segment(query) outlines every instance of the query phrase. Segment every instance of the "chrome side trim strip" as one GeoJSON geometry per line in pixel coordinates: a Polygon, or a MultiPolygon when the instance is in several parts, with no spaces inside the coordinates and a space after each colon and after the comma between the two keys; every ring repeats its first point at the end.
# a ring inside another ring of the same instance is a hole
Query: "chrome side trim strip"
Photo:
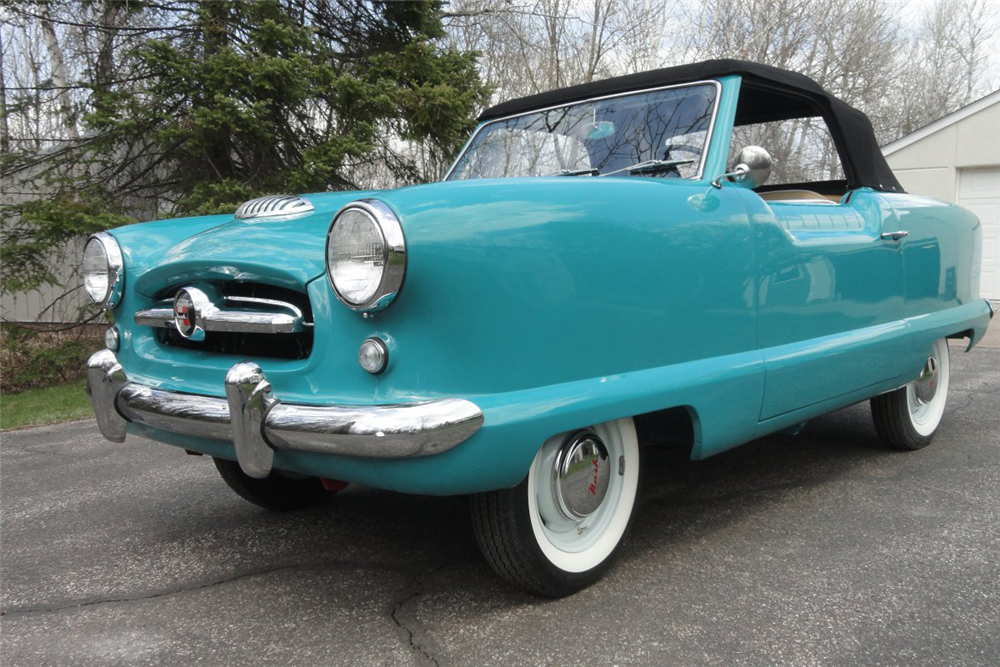
{"type": "Polygon", "coordinates": [[[990,319],[992,319],[996,313],[996,309],[990,299],[984,299],[986,302],[989,312],[990,319]]]}
{"type": "Polygon", "coordinates": [[[274,450],[285,449],[334,455],[383,459],[428,456],[449,450],[475,434],[483,424],[483,413],[470,401],[452,398],[401,404],[311,406],[281,403],[272,393],[270,383],[256,363],[242,361],[231,368],[225,380],[226,399],[161,390],[129,381],[112,351],[103,349],[88,360],[88,389],[102,435],[115,442],[124,442],[127,422],[133,422],[179,434],[234,442],[237,459],[245,473],[256,478],[266,477],[271,471],[274,450]]]}

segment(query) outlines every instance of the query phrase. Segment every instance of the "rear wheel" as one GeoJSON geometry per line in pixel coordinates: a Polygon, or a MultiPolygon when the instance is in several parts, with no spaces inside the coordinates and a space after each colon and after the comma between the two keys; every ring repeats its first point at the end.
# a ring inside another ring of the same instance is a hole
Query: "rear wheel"
{"type": "Polygon", "coordinates": [[[537,453],[526,479],[515,488],[474,495],[470,501],[475,534],[485,558],[502,578],[533,593],[553,597],[565,596],[585,588],[599,579],[610,566],[630,526],[637,496],[640,468],[640,450],[632,418],[626,418],[555,437],[547,441],[537,453]]]}
{"type": "Polygon", "coordinates": [[[213,458],[218,472],[227,485],[240,496],[251,503],[272,511],[292,511],[320,504],[330,498],[333,494],[325,488],[321,479],[317,477],[300,477],[274,470],[265,478],[259,479],[248,476],[241,469],[237,462],[219,458],[213,458]]]}
{"type": "Polygon", "coordinates": [[[950,357],[947,339],[941,338],[934,343],[920,376],[917,380],[897,390],[871,398],[871,410],[876,430],[882,439],[892,448],[903,450],[918,450],[930,444],[942,419],[946,404],[950,378],[950,357]]]}

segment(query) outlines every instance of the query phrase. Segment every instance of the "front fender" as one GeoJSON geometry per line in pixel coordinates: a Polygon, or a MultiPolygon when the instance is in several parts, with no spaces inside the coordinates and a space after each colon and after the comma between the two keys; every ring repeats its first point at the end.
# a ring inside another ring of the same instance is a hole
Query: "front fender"
{"type": "Polygon", "coordinates": [[[371,332],[387,335],[396,347],[391,371],[381,383],[383,397],[449,393],[469,395],[516,391],[660,367],[751,350],[755,346],[753,248],[747,216],[736,194],[694,182],[671,179],[619,178],[549,178],[448,182],[399,190],[380,196],[401,218],[407,242],[408,266],[402,292],[390,308],[368,321],[371,332]]]}

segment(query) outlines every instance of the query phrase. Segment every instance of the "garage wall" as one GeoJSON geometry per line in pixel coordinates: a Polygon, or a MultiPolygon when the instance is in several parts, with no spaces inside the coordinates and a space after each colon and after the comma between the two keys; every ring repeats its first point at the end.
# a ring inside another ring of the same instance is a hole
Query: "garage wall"
{"type": "MultiPolygon", "coordinates": [[[[53,247],[50,253],[52,270],[57,283],[53,285],[43,285],[37,290],[13,293],[7,292],[0,294],[0,318],[6,322],[29,323],[33,322],[54,323],[67,323],[76,322],[81,308],[87,306],[89,302],[83,290],[73,288],[82,287],[82,281],[79,272],[85,236],[69,242],[61,247],[53,247]]],[[[44,197],[46,193],[34,189],[26,183],[45,166],[37,165],[17,172],[4,174],[0,178],[0,201],[7,206],[44,197]]],[[[4,220],[5,225],[16,225],[16,220],[4,220]]]]}
{"type": "MultiPolygon", "coordinates": [[[[962,168],[1000,166],[1000,101],[947,126],[907,146],[886,154],[887,162],[905,189],[909,192],[955,202],[958,196],[958,170],[962,168]]],[[[885,148],[891,150],[892,145],[885,148]]]]}
{"type": "Polygon", "coordinates": [[[966,109],[955,112],[956,121],[950,123],[946,117],[884,148],[887,161],[906,191],[957,203],[976,214],[983,226],[983,239],[980,276],[980,295],[1000,302],[1000,91],[977,103],[987,102],[972,114],[966,109]]]}

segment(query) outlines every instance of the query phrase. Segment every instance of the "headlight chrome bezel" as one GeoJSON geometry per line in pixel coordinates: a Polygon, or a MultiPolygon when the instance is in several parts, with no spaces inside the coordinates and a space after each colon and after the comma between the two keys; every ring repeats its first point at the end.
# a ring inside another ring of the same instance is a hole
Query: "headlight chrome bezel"
{"type": "Polygon", "coordinates": [[[406,270],[406,243],[401,224],[390,208],[380,201],[371,199],[364,199],[351,202],[340,209],[331,222],[326,235],[325,260],[327,278],[337,298],[345,305],[355,311],[365,313],[374,313],[382,310],[392,303],[402,287],[406,270]],[[382,251],[383,269],[379,283],[374,293],[362,302],[355,302],[345,297],[337,286],[331,262],[331,235],[335,226],[342,215],[352,209],[360,211],[372,221],[382,240],[382,251]]]}
{"type": "Polygon", "coordinates": [[[86,248],[93,242],[99,243],[103,249],[106,262],[107,286],[105,293],[100,300],[94,299],[84,283],[84,290],[90,300],[104,310],[110,310],[120,303],[123,292],[125,277],[125,271],[122,251],[116,239],[110,234],[106,232],[100,232],[89,236],[84,248],[84,255],[86,255],[86,248]]]}

